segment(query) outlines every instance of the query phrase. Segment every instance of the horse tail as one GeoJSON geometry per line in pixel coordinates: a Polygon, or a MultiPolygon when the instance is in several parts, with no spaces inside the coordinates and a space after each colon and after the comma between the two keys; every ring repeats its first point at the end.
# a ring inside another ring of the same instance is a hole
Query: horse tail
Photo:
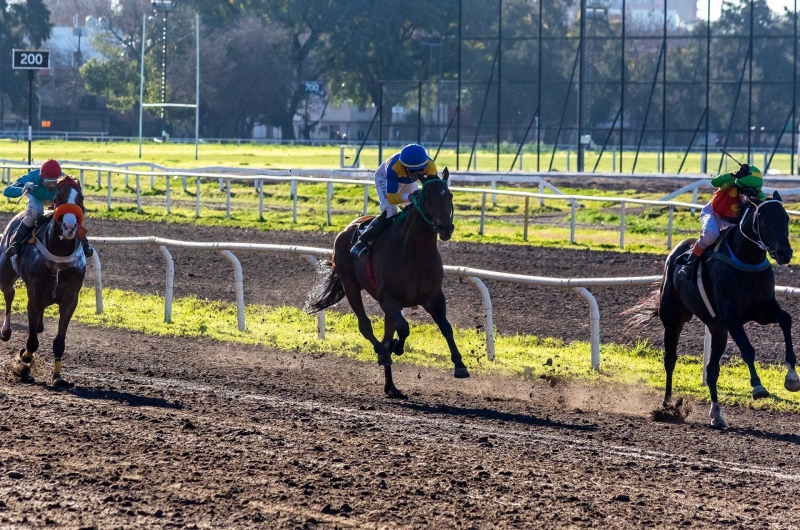
{"type": "Polygon", "coordinates": [[[308,313],[313,314],[323,310],[335,304],[344,298],[345,294],[344,288],[340,278],[333,264],[330,260],[322,260],[319,264],[320,269],[324,275],[321,285],[317,286],[308,293],[304,309],[308,313]]]}
{"type": "Polygon", "coordinates": [[[659,314],[659,309],[662,296],[662,291],[665,287],[665,280],[663,279],[653,285],[654,288],[640,299],[635,305],[619,314],[626,318],[626,324],[624,330],[625,334],[631,334],[641,328],[651,323],[659,314]]]}

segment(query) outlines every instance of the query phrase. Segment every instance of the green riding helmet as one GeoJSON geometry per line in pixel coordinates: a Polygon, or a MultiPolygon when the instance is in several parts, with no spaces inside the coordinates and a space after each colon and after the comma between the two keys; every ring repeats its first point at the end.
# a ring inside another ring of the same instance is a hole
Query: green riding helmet
{"type": "Polygon", "coordinates": [[[761,170],[755,166],[750,165],[750,174],[736,179],[735,184],[739,187],[746,187],[753,188],[760,191],[763,184],[763,176],[761,170]]]}

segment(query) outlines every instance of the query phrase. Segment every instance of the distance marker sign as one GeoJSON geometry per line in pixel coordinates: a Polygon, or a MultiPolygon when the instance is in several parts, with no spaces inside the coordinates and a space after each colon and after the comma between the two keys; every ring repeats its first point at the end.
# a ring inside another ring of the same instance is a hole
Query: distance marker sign
{"type": "Polygon", "coordinates": [[[46,69],[50,69],[50,51],[40,50],[15,50],[13,52],[13,69],[33,70],[46,69]]]}

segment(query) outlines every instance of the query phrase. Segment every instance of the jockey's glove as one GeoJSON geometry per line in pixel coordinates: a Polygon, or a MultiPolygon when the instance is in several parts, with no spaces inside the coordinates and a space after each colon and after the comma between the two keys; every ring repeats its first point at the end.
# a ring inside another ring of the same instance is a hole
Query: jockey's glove
{"type": "Polygon", "coordinates": [[[751,174],[750,167],[748,164],[742,164],[740,168],[733,175],[736,179],[743,178],[748,176],[751,174]]]}
{"type": "Polygon", "coordinates": [[[37,186],[32,182],[27,182],[23,187],[23,191],[30,191],[34,190],[37,186]]]}

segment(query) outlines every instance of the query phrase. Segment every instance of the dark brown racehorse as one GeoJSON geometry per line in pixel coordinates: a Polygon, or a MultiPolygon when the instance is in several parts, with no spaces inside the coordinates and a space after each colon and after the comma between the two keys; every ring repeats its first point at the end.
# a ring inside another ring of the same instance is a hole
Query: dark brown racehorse
{"type": "Polygon", "coordinates": [[[338,302],[345,296],[358,319],[360,332],[373,346],[378,356],[378,364],[385,367],[385,394],[390,397],[405,397],[393,384],[391,368],[392,354],[403,355],[405,341],[409,334],[409,325],[402,313],[403,308],[421,306],[429,313],[447,341],[455,368],[455,378],[468,378],[469,374],[454,340],[452,327],[446,318],[446,301],[442,290],[443,266],[437,245],[437,235],[444,241],[449,240],[454,230],[452,195],[448,187],[449,171],[444,169],[443,178],[431,177],[421,180],[422,188],[415,195],[404,220],[393,223],[372,246],[370,262],[374,284],[370,280],[365,264],[350,254],[358,226],[365,218],[357,219],[336,236],[332,262],[324,262],[328,269],[323,292],[311,291],[306,308],[309,312],[318,312],[338,302]],[[384,336],[380,342],[374,335],[371,323],[364,309],[361,293],[365,289],[380,305],[385,314],[384,336]]]}
{"type": "Polygon", "coordinates": [[[10,259],[4,255],[10,240],[25,212],[17,215],[10,221],[0,242],[0,286],[6,302],[5,318],[0,333],[0,340],[7,341],[11,338],[10,314],[15,294],[14,284],[18,277],[26,284],[28,299],[27,312],[29,329],[26,348],[20,351],[14,371],[25,379],[28,375],[33,357],[39,346],[38,333],[43,332],[43,314],[46,307],[57,303],[59,310],[58,332],[53,343],[54,362],[53,381],[54,386],[70,385],[61,376],[61,361],[64,353],[67,328],[77,306],[79,293],[85,276],[86,260],[79,240],[85,233],[83,226],[83,197],[79,182],[69,177],[62,177],[58,182],[57,196],[54,201],[55,210],[51,220],[36,232],[36,244],[26,244],[18,255],[10,259]]]}

